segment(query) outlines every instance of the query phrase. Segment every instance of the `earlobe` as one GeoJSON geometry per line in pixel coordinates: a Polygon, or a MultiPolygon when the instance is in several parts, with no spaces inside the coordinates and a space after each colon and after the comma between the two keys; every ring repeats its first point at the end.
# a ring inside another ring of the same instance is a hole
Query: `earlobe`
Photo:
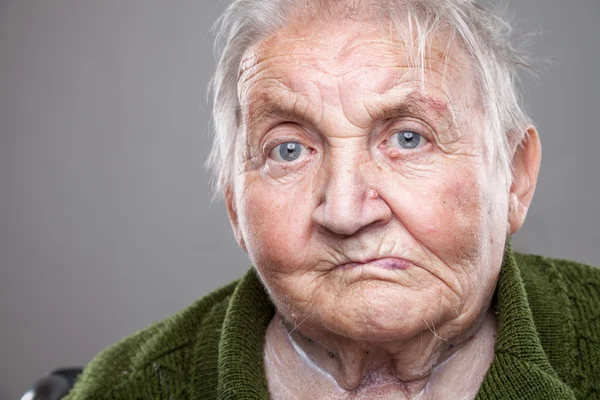
{"type": "Polygon", "coordinates": [[[510,231],[511,235],[518,231],[523,224],[533,197],[537,181],[541,160],[541,145],[536,127],[530,126],[527,130],[521,143],[514,149],[512,158],[513,178],[508,201],[509,208],[508,212],[510,231]]]}
{"type": "Polygon", "coordinates": [[[241,248],[244,252],[248,252],[247,251],[244,239],[239,226],[237,209],[235,203],[235,197],[231,186],[227,186],[225,189],[225,194],[226,204],[228,215],[235,238],[241,248]]]}

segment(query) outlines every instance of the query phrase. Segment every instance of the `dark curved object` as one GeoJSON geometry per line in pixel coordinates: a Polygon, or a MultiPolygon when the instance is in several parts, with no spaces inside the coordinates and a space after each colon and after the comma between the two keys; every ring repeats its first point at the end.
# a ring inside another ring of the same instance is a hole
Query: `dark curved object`
{"type": "Polygon", "coordinates": [[[21,400],[58,400],[67,395],[74,385],[79,375],[84,369],[75,366],[74,368],[63,368],[52,371],[49,375],[37,381],[31,389],[22,396],[21,400]]]}

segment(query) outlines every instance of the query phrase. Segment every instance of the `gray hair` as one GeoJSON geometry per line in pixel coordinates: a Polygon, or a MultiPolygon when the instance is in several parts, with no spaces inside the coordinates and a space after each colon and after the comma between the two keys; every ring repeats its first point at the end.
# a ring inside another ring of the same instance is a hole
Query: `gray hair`
{"type": "Polygon", "coordinates": [[[367,2],[370,10],[377,9],[380,16],[384,16],[407,44],[410,58],[422,66],[430,37],[442,28],[450,31],[452,37],[458,37],[472,62],[485,112],[486,131],[491,131],[494,136],[493,156],[497,161],[499,166],[507,175],[511,173],[511,150],[524,140],[526,126],[531,123],[521,104],[521,97],[517,72],[519,66],[530,68],[523,52],[514,45],[514,30],[498,10],[489,10],[468,0],[234,0],[215,24],[217,67],[210,84],[210,91],[213,97],[214,142],[207,164],[212,171],[215,194],[220,195],[227,186],[233,182],[235,139],[239,129],[238,74],[242,57],[249,48],[288,23],[292,14],[296,19],[300,13],[310,17],[339,18],[340,7],[346,11],[343,15],[352,19],[352,11],[367,2]]]}

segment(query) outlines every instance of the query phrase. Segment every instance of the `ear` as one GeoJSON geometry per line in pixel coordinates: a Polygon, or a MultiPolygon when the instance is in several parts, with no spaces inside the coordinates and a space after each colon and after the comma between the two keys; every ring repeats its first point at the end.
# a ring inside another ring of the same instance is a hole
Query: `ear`
{"type": "Polygon", "coordinates": [[[511,235],[517,232],[523,224],[529,208],[536,186],[541,160],[541,145],[536,127],[531,126],[527,130],[524,138],[521,143],[517,145],[513,152],[512,163],[512,167],[514,172],[513,179],[509,194],[509,210],[508,219],[511,235]]]}
{"type": "Polygon", "coordinates": [[[244,252],[248,252],[247,251],[244,239],[239,226],[237,209],[235,202],[235,197],[232,189],[229,184],[225,189],[225,194],[226,204],[228,215],[232,228],[235,238],[241,248],[244,252]]]}

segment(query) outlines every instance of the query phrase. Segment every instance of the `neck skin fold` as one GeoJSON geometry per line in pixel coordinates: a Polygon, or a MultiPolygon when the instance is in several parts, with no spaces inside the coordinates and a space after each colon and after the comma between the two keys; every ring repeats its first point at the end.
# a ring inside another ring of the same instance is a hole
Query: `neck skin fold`
{"type": "Polygon", "coordinates": [[[302,327],[294,329],[277,313],[273,319],[267,331],[265,351],[265,362],[271,392],[281,393],[282,386],[286,386],[286,395],[290,396],[295,387],[302,388],[303,395],[295,398],[306,398],[306,379],[312,379],[318,385],[311,385],[328,391],[331,398],[346,398],[353,394],[377,390],[378,395],[385,393],[404,394],[403,398],[427,398],[429,393],[448,393],[448,387],[455,388],[460,398],[474,397],[493,359],[496,333],[496,321],[492,311],[488,309],[472,327],[450,338],[441,337],[432,327],[408,339],[384,343],[353,340],[336,335],[312,331],[304,331],[302,327]]]}

